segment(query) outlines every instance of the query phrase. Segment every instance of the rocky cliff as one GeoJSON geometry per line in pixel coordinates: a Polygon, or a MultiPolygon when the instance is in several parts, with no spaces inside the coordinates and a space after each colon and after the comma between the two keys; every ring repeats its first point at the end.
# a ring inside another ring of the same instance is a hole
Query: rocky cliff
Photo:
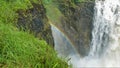
{"type": "Polygon", "coordinates": [[[60,29],[70,40],[73,44],[74,46],[80,54],[82,56],[84,56],[88,54],[90,47],[91,34],[92,26],[93,17],[94,9],[94,0],[56,0],[42,0],[42,4],[40,4],[32,3],[33,6],[34,7],[26,10],[18,10],[18,12],[17,12],[19,15],[17,26],[18,28],[24,30],[24,31],[29,30],[31,34],[32,33],[37,37],[41,39],[48,41],[46,42],[53,46],[54,44],[49,21],[60,29]]]}
{"type": "Polygon", "coordinates": [[[54,43],[51,31],[51,27],[49,23],[48,24],[48,19],[46,15],[46,10],[43,5],[43,4],[32,3],[32,5],[33,7],[29,9],[25,10],[23,10],[21,9],[16,12],[19,14],[18,17],[17,27],[21,30],[26,31],[28,31],[36,37],[40,39],[46,40],[46,41],[49,45],[54,46],[54,43]]]}
{"type": "Polygon", "coordinates": [[[56,2],[57,7],[54,8],[58,9],[54,12],[53,10],[49,10],[48,8],[48,12],[53,12],[54,14],[52,15],[58,15],[57,17],[55,16],[52,18],[53,17],[48,15],[49,19],[52,21],[52,25],[53,24],[59,28],[70,40],[73,44],[74,46],[80,54],[82,56],[83,56],[87,55],[90,49],[90,48],[89,44],[90,46],[91,35],[92,25],[94,10],[94,0],[88,1],[86,0],[85,2],[85,0],[81,2],[73,2],[70,0],[62,1],[64,0],[59,0],[54,2],[56,2]]]}
{"type": "Polygon", "coordinates": [[[68,14],[64,14],[67,19],[65,19],[61,18],[61,24],[62,24],[61,28],[64,32],[70,39],[78,51],[82,56],[84,56],[88,54],[90,48],[89,43],[90,45],[91,35],[92,26],[93,16],[93,11],[94,3],[90,2],[85,2],[87,3],[79,3],[76,8],[73,8],[69,7],[68,12],[64,12],[66,13],[70,13],[68,14]]]}

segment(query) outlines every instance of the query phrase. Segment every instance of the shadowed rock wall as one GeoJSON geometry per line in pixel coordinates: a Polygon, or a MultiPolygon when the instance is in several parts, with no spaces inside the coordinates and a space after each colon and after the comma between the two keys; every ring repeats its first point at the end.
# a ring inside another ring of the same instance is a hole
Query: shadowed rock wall
{"type": "Polygon", "coordinates": [[[46,40],[46,42],[52,46],[54,46],[54,43],[51,31],[51,27],[49,23],[48,22],[48,18],[46,16],[46,11],[43,5],[41,4],[32,3],[33,7],[33,8],[25,10],[18,10],[17,13],[19,14],[18,19],[17,27],[21,30],[28,31],[36,37],[40,39],[46,40]]]}
{"type": "Polygon", "coordinates": [[[59,22],[54,24],[62,31],[62,32],[66,34],[66,36],[70,39],[74,46],[80,54],[81,56],[85,56],[89,54],[88,53],[90,49],[91,35],[92,37],[91,33],[93,24],[92,25],[93,20],[94,10],[94,1],[86,2],[75,3],[71,3],[69,0],[64,2],[65,1],[62,1],[58,0],[61,2],[57,2],[58,8],[61,13],[62,13],[61,17],[59,17],[59,22]]]}

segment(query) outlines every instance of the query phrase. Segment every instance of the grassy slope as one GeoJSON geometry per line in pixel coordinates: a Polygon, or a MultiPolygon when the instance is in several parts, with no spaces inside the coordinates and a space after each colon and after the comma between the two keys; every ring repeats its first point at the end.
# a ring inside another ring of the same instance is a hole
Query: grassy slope
{"type": "Polygon", "coordinates": [[[8,25],[0,24],[0,66],[11,68],[27,68],[25,67],[30,68],[47,68],[45,67],[50,68],[63,68],[67,67],[67,65],[64,61],[63,63],[60,59],[58,59],[55,53],[52,48],[49,47],[43,40],[39,40],[35,38],[31,35],[30,35],[27,33],[20,31],[19,31],[15,28],[10,25],[8,25]]]}
{"type": "Polygon", "coordinates": [[[29,0],[0,0],[0,68],[67,68],[67,66],[66,62],[63,61],[58,58],[54,50],[48,46],[45,41],[41,40],[39,40],[35,38],[31,35],[26,32],[18,31],[18,29],[13,26],[17,21],[17,14],[15,12],[19,9],[27,9],[32,7],[29,0]]]}

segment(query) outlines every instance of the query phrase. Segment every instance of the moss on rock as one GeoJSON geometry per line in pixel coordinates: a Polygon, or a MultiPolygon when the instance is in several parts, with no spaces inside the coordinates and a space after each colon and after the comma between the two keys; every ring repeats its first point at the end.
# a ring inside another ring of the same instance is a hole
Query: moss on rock
{"type": "Polygon", "coordinates": [[[50,23],[48,22],[48,18],[46,16],[46,10],[42,4],[40,4],[32,3],[32,5],[33,7],[29,9],[23,10],[18,10],[17,13],[19,14],[18,17],[17,27],[21,30],[28,31],[34,35],[36,37],[40,39],[46,40],[46,42],[52,46],[54,46],[54,43],[52,35],[50,23]]]}
{"type": "Polygon", "coordinates": [[[91,35],[92,25],[94,10],[93,12],[94,8],[94,0],[56,0],[58,1],[53,1],[53,3],[55,3],[57,10],[61,13],[57,13],[59,14],[59,17],[56,12],[55,14],[54,13],[54,11],[50,10],[46,12],[51,12],[51,15],[55,15],[57,16],[54,16],[58,18],[56,19],[52,18],[52,17],[50,18],[52,22],[52,24],[56,25],[56,26],[62,30],[62,32],[64,32],[71,41],[75,46],[75,47],[77,50],[81,55],[82,56],[86,56],[88,53],[90,48],[89,43],[90,45],[91,35]]]}

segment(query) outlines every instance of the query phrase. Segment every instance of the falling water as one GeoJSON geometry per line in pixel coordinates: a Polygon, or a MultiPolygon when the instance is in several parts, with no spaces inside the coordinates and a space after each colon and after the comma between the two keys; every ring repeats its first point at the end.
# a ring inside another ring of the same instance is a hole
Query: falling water
{"type": "Polygon", "coordinates": [[[120,48],[119,44],[120,46],[119,40],[120,42],[120,0],[96,0],[95,3],[95,11],[94,16],[93,29],[92,34],[91,49],[89,55],[87,57],[81,58],[80,59],[77,63],[77,67],[120,67],[120,48]]]}
{"type": "MultiPolygon", "coordinates": [[[[90,50],[89,55],[83,58],[74,56],[75,57],[70,57],[77,60],[77,61],[72,60],[73,67],[120,67],[120,0],[96,0],[95,3],[94,19],[93,24],[92,38],[90,46],[91,46],[90,50]]],[[[74,49],[73,50],[69,50],[68,55],[75,55],[72,53],[76,53],[74,49]]],[[[63,49],[65,49],[64,52],[66,52],[67,51],[64,47],[63,49]]],[[[59,49],[56,50],[60,51],[59,49]]],[[[57,38],[55,39],[54,37],[55,41],[57,38]]],[[[55,46],[57,44],[56,42],[55,46]]],[[[65,45],[67,46],[66,43],[65,45]]],[[[72,49],[71,46],[70,48],[72,49]]],[[[54,30],[53,28],[52,30],[54,30]]]]}
{"type": "Polygon", "coordinates": [[[120,15],[119,17],[120,13],[120,0],[96,0],[95,12],[94,17],[94,21],[93,25],[94,25],[92,33],[92,38],[93,36],[91,44],[92,45],[90,55],[96,56],[100,56],[102,54],[106,52],[104,51],[108,49],[108,47],[113,46],[115,47],[118,46],[118,42],[119,36],[118,37],[119,33],[118,33],[120,26],[119,28],[120,24],[120,20],[119,19],[120,15]],[[114,43],[115,41],[115,44],[112,44],[114,43]],[[110,43],[111,41],[112,43],[110,43]]]}
{"type": "Polygon", "coordinates": [[[67,59],[68,63],[72,64],[70,63],[73,61],[77,62],[77,59],[74,58],[79,58],[79,55],[75,48],[74,49],[73,45],[67,37],[68,36],[64,36],[66,35],[57,28],[57,27],[52,24],[51,23],[51,27],[54,40],[55,46],[56,47],[54,47],[57,52],[59,57],[63,57],[63,58],[67,59]]]}

